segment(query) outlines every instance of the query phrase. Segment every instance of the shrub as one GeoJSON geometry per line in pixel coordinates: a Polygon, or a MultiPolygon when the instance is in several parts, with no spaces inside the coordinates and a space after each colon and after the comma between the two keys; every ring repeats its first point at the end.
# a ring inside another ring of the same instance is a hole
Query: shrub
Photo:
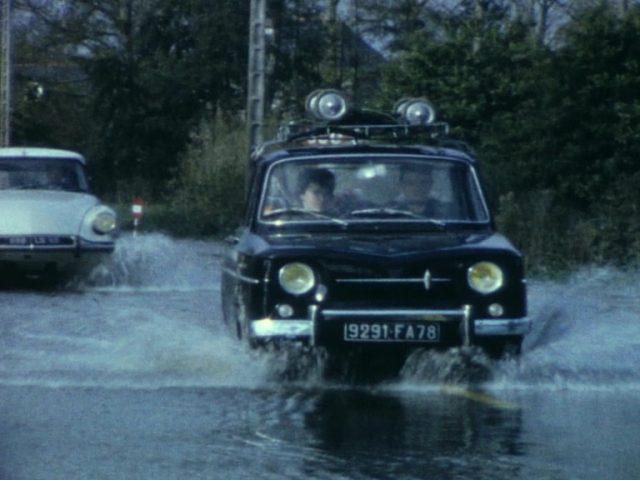
{"type": "Polygon", "coordinates": [[[172,193],[169,208],[170,214],[168,220],[172,233],[186,236],[221,235],[237,224],[241,216],[244,194],[244,177],[247,150],[244,127],[238,123],[230,122],[218,115],[214,122],[203,120],[193,134],[186,152],[180,160],[177,175],[169,187],[172,193]]]}
{"type": "Polygon", "coordinates": [[[500,197],[496,218],[499,229],[506,234],[525,255],[528,269],[534,273],[543,274],[564,271],[586,264],[609,264],[630,265],[639,262],[640,242],[640,224],[638,213],[637,191],[633,188],[627,191],[621,187],[617,193],[603,196],[600,204],[594,211],[586,209],[582,211],[575,210],[558,201],[558,195],[550,190],[534,190],[517,194],[510,192],[500,197]]]}

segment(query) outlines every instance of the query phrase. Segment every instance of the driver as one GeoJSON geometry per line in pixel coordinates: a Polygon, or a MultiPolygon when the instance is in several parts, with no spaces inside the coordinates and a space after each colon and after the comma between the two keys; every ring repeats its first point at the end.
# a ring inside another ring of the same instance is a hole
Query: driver
{"type": "Polygon", "coordinates": [[[301,172],[298,178],[297,189],[298,197],[303,208],[309,210],[319,212],[326,212],[335,208],[334,196],[335,184],[335,176],[330,170],[323,168],[307,168],[301,172]]]}

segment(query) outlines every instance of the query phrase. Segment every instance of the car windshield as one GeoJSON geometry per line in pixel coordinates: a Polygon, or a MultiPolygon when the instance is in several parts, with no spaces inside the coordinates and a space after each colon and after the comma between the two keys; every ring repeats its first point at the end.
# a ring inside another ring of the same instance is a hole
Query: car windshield
{"type": "Polygon", "coordinates": [[[89,191],[87,180],[82,165],[73,160],[63,159],[1,158],[0,163],[0,190],[25,190],[29,189],[70,191],[75,192],[85,192],[89,191]]]}
{"type": "Polygon", "coordinates": [[[274,163],[268,170],[259,207],[259,218],[261,222],[281,225],[291,223],[319,223],[350,224],[360,222],[420,222],[443,226],[449,223],[464,223],[487,222],[489,217],[473,168],[467,163],[450,159],[400,156],[363,156],[354,155],[347,157],[316,157],[309,159],[288,159],[274,163]]]}

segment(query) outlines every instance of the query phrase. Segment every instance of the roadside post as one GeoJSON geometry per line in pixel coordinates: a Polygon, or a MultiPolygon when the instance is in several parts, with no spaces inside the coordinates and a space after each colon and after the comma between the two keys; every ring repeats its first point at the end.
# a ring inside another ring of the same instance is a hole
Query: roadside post
{"type": "Polygon", "coordinates": [[[133,236],[136,237],[137,235],[137,229],[140,222],[143,216],[144,204],[144,200],[137,198],[132,201],[131,209],[133,220],[133,236]]]}

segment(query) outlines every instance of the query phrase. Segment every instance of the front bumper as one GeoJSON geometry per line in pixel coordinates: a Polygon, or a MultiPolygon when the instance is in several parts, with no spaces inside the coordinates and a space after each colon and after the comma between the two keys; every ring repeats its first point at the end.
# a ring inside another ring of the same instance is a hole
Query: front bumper
{"type": "MultiPolygon", "coordinates": [[[[11,266],[20,271],[40,271],[53,266],[58,272],[64,272],[89,269],[102,262],[112,254],[115,248],[115,242],[94,242],[72,236],[55,236],[66,242],[57,244],[38,244],[33,242],[8,244],[3,242],[0,246],[0,266],[11,266]]],[[[53,236],[29,236],[38,239],[45,239],[53,236]]]]}
{"type": "Polygon", "coordinates": [[[436,323],[450,330],[455,330],[459,335],[460,342],[464,345],[473,344],[473,339],[489,336],[523,336],[528,333],[531,327],[531,321],[528,317],[516,318],[473,319],[471,306],[464,306],[459,309],[444,310],[430,309],[368,309],[364,310],[332,309],[321,310],[316,306],[310,306],[307,319],[277,319],[267,318],[250,321],[250,337],[256,341],[265,341],[281,339],[303,340],[315,345],[319,337],[324,338],[322,334],[329,326],[354,321],[375,322],[389,320],[396,322],[423,322],[436,323]]]}

